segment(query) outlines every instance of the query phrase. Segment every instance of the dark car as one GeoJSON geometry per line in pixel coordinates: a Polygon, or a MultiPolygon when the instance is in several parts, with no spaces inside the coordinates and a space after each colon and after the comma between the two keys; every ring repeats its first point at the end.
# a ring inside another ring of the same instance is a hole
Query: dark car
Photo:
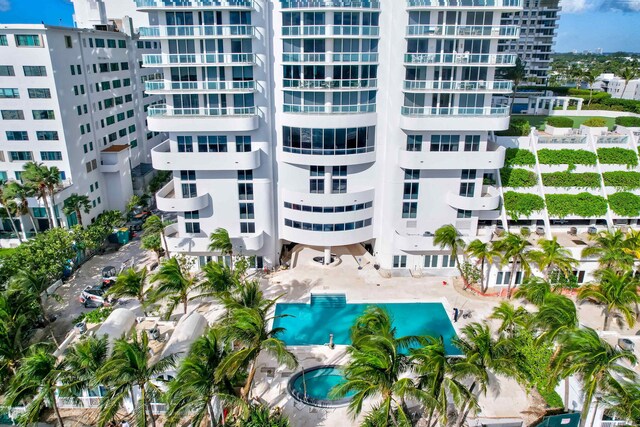
{"type": "Polygon", "coordinates": [[[115,267],[111,266],[107,266],[103,268],[102,273],[102,281],[103,287],[109,287],[116,283],[117,275],[117,270],[115,267]]]}

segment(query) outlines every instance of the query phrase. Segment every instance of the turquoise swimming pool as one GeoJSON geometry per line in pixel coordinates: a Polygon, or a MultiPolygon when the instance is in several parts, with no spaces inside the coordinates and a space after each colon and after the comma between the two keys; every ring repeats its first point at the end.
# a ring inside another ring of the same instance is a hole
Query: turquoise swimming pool
{"type": "Polygon", "coordinates": [[[352,392],[343,398],[332,398],[331,393],[332,389],[345,381],[341,368],[335,365],[327,365],[313,367],[297,373],[288,383],[288,389],[291,395],[297,400],[313,406],[328,407],[345,405],[350,401],[355,392],[352,392]]]}
{"type": "Polygon", "coordinates": [[[452,341],[456,334],[443,305],[439,303],[386,303],[364,304],[347,304],[344,295],[336,294],[329,295],[312,295],[310,304],[290,303],[277,303],[275,315],[288,315],[288,317],[277,318],[274,323],[274,327],[281,327],[286,329],[279,337],[289,346],[320,345],[328,343],[330,334],[334,334],[334,344],[339,345],[350,345],[349,331],[356,318],[362,314],[367,307],[374,305],[385,308],[390,314],[397,329],[397,336],[420,335],[442,336],[448,354],[453,355],[460,354],[459,350],[453,346],[452,341]]]}

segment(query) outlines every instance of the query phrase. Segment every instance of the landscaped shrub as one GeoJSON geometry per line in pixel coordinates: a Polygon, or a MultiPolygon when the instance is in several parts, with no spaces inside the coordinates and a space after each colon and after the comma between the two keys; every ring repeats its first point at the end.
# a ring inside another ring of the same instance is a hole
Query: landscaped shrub
{"type": "Polygon", "coordinates": [[[507,168],[509,167],[500,169],[500,175],[503,187],[521,188],[526,187],[532,187],[536,185],[537,181],[535,173],[521,168],[507,168]]]}
{"type": "Polygon", "coordinates": [[[525,119],[519,118],[512,118],[510,122],[508,130],[496,132],[497,136],[529,136],[531,129],[530,123],[525,119]]]}
{"type": "Polygon", "coordinates": [[[573,89],[569,89],[569,95],[572,96],[580,97],[586,100],[591,96],[591,105],[583,104],[583,109],[588,110],[599,110],[622,111],[636,113],[640,114],[640,101],[635,100],[612,98],[610,94],[603,92],[598,92],[594,91],[590,95],[589,90],[573,89]]]}
{"type": "Polygon", "coordinates": [[[590,188],[600,188],[600,175],[597,173],[576,173],[566,172],[547,173],[542,173],[542,181],[545,186],[554,187],[567,187],[590,188]]]}
{"type": "Polygon", "coordinates": [[[614,187],[620,189],[633,189],[640,188],[640,172],[615,171],[610,172],[604,172],[603,177],[605,186],[609,186],[614,187]]]}
{"type": "Polygon", "coordinates": [[[596,165],[596,154],[592,152],[585,150],[559,149],[561,150],[542,149],[538,151],[538,158],[540,163],[549,165],[568,164],[596,165]]]}
{"type": "Polygon", "coordinates": [[[540,211],[545,207],[544,201],[539,195],[524,193],[520,193],[512,191],[509,191],[504,194],[504,205],[507,213],[514,221],[521,217],[529,217],[532,213],[540,211]]]}
{"type": "Polygon", "coordinates": [[[605,119],[600,117],[592,117],[581,123],[585,126],[590,127],[607,127],[607,123],[605,119]]]}
{"type": "Polygon", "coordinates": [[[560,128],[571,128],[574,126],[574,122],[571,118],[559,116],[551,116],[553,117],[549,117],[546,121],[547,125],[560,128]]]}
{"type": "Polygon", "coordinates": [[[597,152],[600,164],[617,164],[631,166],[638,166],[638,157],[637,153],[632,150],[616,147],[610,148],[599,148],[597,152]]]}
{"type": "Polygon", "coordinates": [[[576,195],[556,194],[550,194],[546,196],[546,204],[550,217],[563,218],[569,215],[573,215],[586,218],[593,217],[603,217],[607,211],[607,202],[603,197],[594,195],[584,192],[576,195]]]}
{"type": "Polygon", "coordinates": [[[505,156],[505,166],[513,166],[518,165],[535,166],[535,157],[531,151],[523,149],[513,148],[507,148],[505,156]]]}
{"type": "Polygon", "coordinates": [[[612,210],[620,216],[629,217],[635,217],[640,216],[640,197],[634,194],[627,192],[618,192],[608,196],[609,204],[612,210]]]}
{"type": "Polygon", "coordinates": [[[626,117],[622,116],[624,117],[617,117],[615,120],[615,124],[618,125],[628,127],[640,127],[640,117],[626,117]]]}

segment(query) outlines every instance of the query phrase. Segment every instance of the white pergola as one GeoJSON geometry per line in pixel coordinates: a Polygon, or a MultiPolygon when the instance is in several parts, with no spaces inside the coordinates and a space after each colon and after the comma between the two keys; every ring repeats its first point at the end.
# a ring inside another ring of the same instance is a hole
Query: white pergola
{"type": "Polygon", "coordinates": [[[560,96],[540,96],[529,100],[529,105],[528,109],[529,113],[537,114],[546,113],[553,110],[556,107],[561,107],[562,111],[566,111],[572,101],[577,101],[577,110],[581,110],[583,105],[584,99],[576,97],[560,96]]]}

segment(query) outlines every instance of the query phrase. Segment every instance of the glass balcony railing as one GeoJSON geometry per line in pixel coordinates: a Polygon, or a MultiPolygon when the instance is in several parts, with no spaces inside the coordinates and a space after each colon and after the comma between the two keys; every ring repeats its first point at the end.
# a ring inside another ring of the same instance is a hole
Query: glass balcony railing
{"type": "Polygon", "coordinates": [[[482,54],[460,53],[441,54],[433,53],[411,53],[405,55],[405,63],[410,64],[458,64],[471,65],[475,64],[482,65],[514,65],[516,61],[517,55],[513,54],[482,54]]]}
{"type": "Polygon", "coordinates": [[[369,9],[380,9],[380,2],[376,0],[280,0],[282,9],[309,8],[346,8],[369,9]]]}
{"type": "Polygon", "coordinates": [[[518,37],[520,33],[520,26],[516,25],[504,25],[496,26],[474,25],[469,26],[463,25],[409,25],[407,28],[407,36],[429,36],[433,37],[446,36],[473,37],[501,37],[505,38],[518,37]]]}
{"type": "Polygon", "coordinates": [[[522,6],[522,0],[407,0],[407,4],[409,8],[430,7],[442,8],[459,7],[465,8],[468,7],[492,7],[499,8],[503,7],[514,8],[518,8],[522,6]]]}
{"type": "Polygon", "coordinates": [[[342,105],[333,105],[329,106],[321,105],[300,105],[284,104],[284,109],[282,110],[286,113],[320,114],[348,114],[371,113],[375,112],[375,104],[342,105]]]}
{"type": "Polygon", "coordinates": [[[404,89],[410,91],[504,91],[511,92],[513,85],[512,81],[422,81],[404,80],[404,89]]]}
{"type": "Polygon", "coordinates": [[[378,53],[296,53],[283,53],[283,62],[378,62],[378,53]],[[328,61],[330,57],[332,61],[328,61]]]}
{"type": "Polygon", "coordinates": [[[441,107],[402,107],[402,115],[412,117],[439,116],[509,116],[509,107],[441,107]]]}
{"type": "Polygon", "coordinates": [[[148,54],[142,55],[143,65],[156,65],[189,64],[226,64],[230,63],[255,64],[255,55],[251,53],[212,53],[210,54],[148,54]]]}
{"type": "Polygon", "coordinates": [[[256,87],[256,81],[188,81],[176,82],[160,80],[145,81],[145,90],[150,91],[194,91],[198,90],[225,91],[253,91],[256,87]]]}
{"type": "Polygon", "coordinates": [[[149,107],[147,113],[149,117],[160,116],[173,116],[177,117],[182,116],[203,116],[208,117],[245,116],[255,116],[257,113],[257,109],[255,106],[251,107],[223,107],[207,108],[203,107],[199,108],[170,108],[160,105],[149,107]]]}
{"type": "Polygon", "coordinates": [[[334,62],[378,62],[378,53],[333,53],[332,57],[334,62]]]}
{"type": "Polygon", "coordinates": [[[377,79],[365,79],[343,80],[312,80],[290,79],[283,79],[283,87],[290,89],[310,89],[314,90],[331,89],[355,89],[362,88],[371,89],[377,87],[377,79]]]}
{"type": "Polygon", "coordinates": [[[214,7],[241,8],[253,8],[253,0],[135,0],[137,8],[175,8],[214,7]]]}
{"type": "Polygon", "coordinates": [[[379,27],[374,26],[342,25],[307,25],[305,26],[288,26],[282,27],[282,35],[286,37],[311,36],[316,36],[320,35],[325,36],[360,36],[362,37],[371,36],[375,37],[379,36],[379,27]]]}
{"type": "Polygon", "coordinates": [[[250,25],[206,25],[202,26],[184,25],[178,25],[176,26],[166,26],[140,27],[139,32],[142,37],[223,37],[253,36],[254,34],[254,27],[250,25]]]}

